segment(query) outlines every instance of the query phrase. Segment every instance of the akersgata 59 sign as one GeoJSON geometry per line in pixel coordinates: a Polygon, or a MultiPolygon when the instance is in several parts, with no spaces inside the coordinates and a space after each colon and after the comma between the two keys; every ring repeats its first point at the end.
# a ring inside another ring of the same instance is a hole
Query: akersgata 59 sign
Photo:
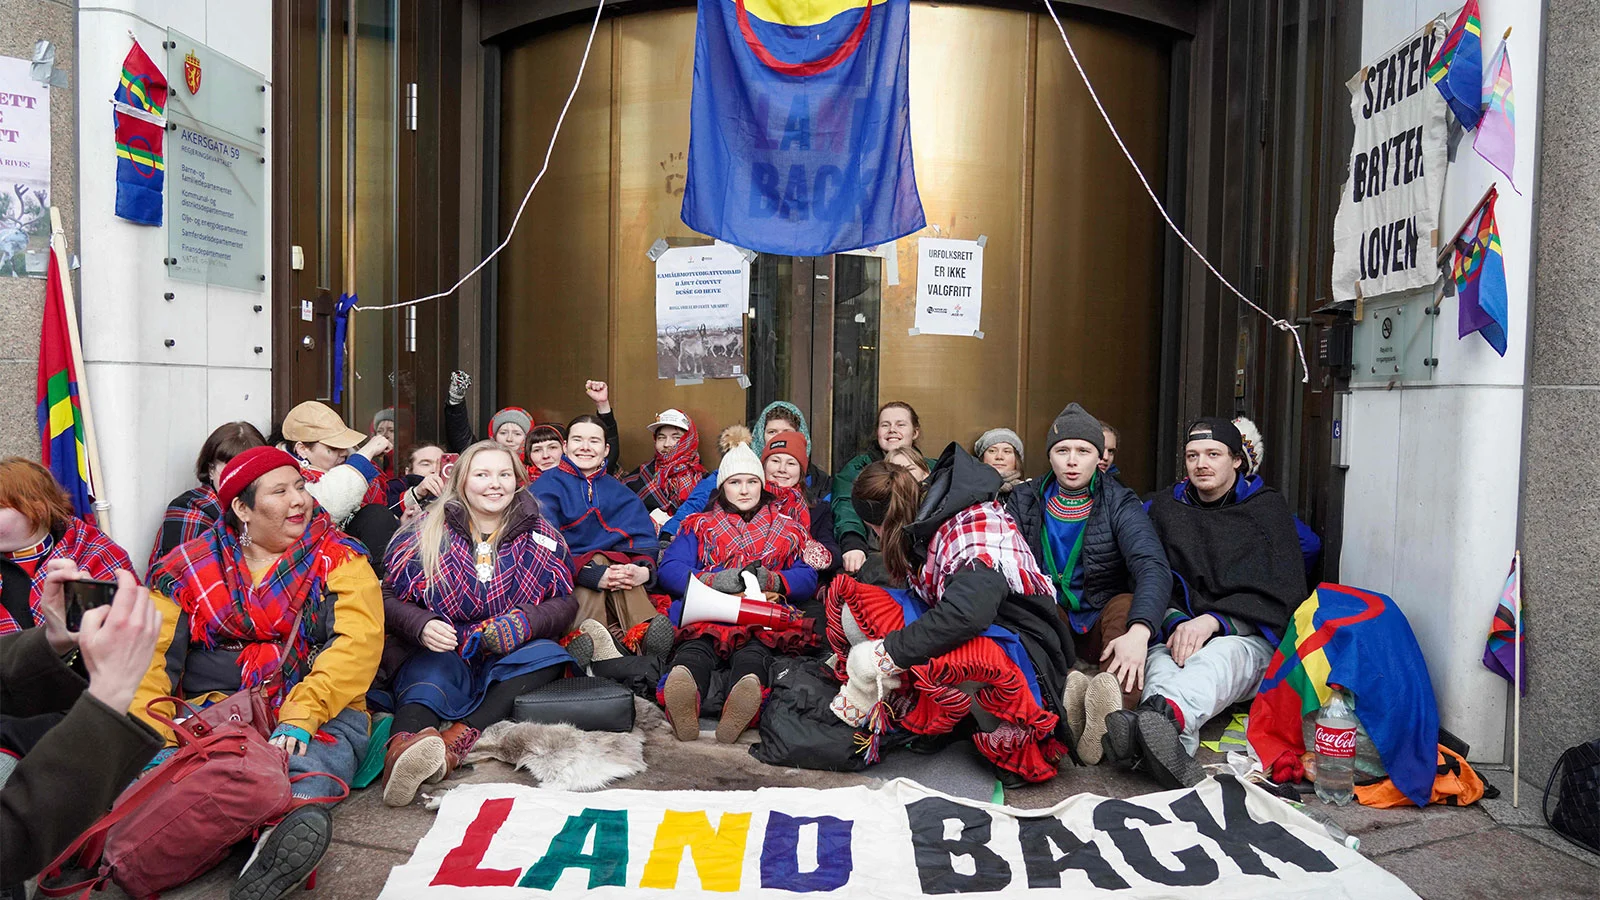
{"type": "Polygon", "coordinates": [[[1396,898],[1415,896],[1400,880],[1326,836],[1320,826],[1256,786],[1224,776],[1193,788],[1120,800],[1080,794],[1048,810],[1018,810],[941,794],[900,779],[876,789],[765,789],[754,792],[675,792],[617,791],[580,795],[505,784],[466,785],[445,796],[436,824],[406,863],[392,872],[381,898],[477,898],[693,896],[729,895],[906,898],[950,894],[1004,897],[1070,891],[1073,897],[1396,898]]]}

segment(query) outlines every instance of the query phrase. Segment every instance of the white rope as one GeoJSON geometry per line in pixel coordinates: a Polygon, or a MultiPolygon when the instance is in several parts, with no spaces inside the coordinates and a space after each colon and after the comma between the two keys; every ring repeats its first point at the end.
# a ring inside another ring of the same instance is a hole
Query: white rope
{"type": "Polygon", "coordinates": [[[531,196],[548,169],[556,142],[569,109],[580,86],[606,0],[599,0],[576,78],[557,119],[541,168],[528,188],[504,239],[499,245],[450,288],[442,292],[399,303],[379,306],[355,306],[351,312],[363,310],[378,311],[411,306],[435,299],[440,299],[451,295],[503,251],[512,239],[531,196]]]}
{"type": "Polygon", "coordinates": [[[1170,216],[1118,132],[1083,67],[1050,0],[1043,1],[1055,23],[1075,67],[1108,129],[1152,201],[1170,229],[1218,281],[1253,310],[1270,320],[1272,325],[1290,334],[1294,338],[1302,374],[1302,383],[1309,382],[1309,374],[1302,340],[1297,328],[1286,320],[1275,317],[1247,297],[1226,278],[1188,238],[1170,216]]]}

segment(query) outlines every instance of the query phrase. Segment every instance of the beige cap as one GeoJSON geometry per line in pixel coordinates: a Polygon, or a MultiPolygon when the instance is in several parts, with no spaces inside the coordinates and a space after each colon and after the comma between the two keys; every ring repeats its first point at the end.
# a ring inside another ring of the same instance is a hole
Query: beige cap
{"type": "Polygon", "coordinates": [[[284,438],[291,442],[315,443],[320,442],[336,449],[351,449],[365,441],[367,436],[348,427],[336,411],[324,404],[316,401],[305,401],[293,408],[283,422],[282,431],[284,438]]]}

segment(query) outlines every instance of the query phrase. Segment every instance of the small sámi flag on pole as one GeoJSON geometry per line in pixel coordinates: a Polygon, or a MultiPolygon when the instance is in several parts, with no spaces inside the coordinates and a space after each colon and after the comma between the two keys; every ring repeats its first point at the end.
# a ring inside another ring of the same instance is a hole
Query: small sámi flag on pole
{"type": "Polygon", "coordinates": [[[53,248],[48,265],[47,290],[41,332],[37,384],[37,416],[41,442],[41,461],[65,490],[78,518],[94,523],[94,490],[86,445],[86,429],[79,388],[82,378],[76,360],[81,357],[73,351],[62,282],[64,276],[58,255],[53,248]]]}
{"type": "Polygon", "coordinates": [[[1503,39],[1485,74],[1484,91],[1488,99],[1473,147],[1479,155],[1504,174],[1515,189],[1515,108],[1512,73],[1507,41],[1503,39]]]}
{"type": "Polygon", "coordinates": [[[1526,695],[1526,677],[1527,661],[1521,612],[1522,598],[1519,551],[1514,556],[1510,571],[1493,618],[1482,661],[1489,670],[1515,684],[1521,694],[1526,695]]]}
{"type": "Polygon", "coordinates": [[[1469,223],[1456,245],[1453,273],[1457,285],[1458,301],[1458,340],[1477,331],[1501,357],[1507,351],[1508,299],[1502,250],[1494,212],[1497,190],[1492,188],[1476,214],[1476,227],[1469,223]]]}
{"type": "Polygon", "coordinates": [[[1482,114],[1481,27],[1477,0],[1468,0],[1428,68],[1428,76],[1436,85],[1459,121],[1468,131],[1477,126],[1482,114]]]}

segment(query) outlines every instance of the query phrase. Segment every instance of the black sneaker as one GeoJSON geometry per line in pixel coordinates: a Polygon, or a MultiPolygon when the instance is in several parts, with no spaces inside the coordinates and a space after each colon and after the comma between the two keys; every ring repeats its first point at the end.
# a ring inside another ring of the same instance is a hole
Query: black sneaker
{"type": "Polygon", "coordinates": [[[1164,714],[1142,704],[1137,713],[1137,725],[1135,732],[1142,756],[1140,768],[1149,773],[1164,789],[1191,788],[1205,778],[1206,773],[1202,766],[1184,750],[1175,719],[1169,714],[1164,714]]]}
{"type": "Polygon", "coordinates": [[[292,811],[257,841],[255,849],[230,892],[230,900],[282,900],[303,886],[316,868],[330,845],[333,825],[331,813],[322,805],[307,805],[292,811]]]}
{"type": "Polygon", "coordinates": [[[1101,744],[1103,752],[1102,762],[1123,769],[1131,769],[1139,762],[1140,750],[1136,735],[1138,730],[1137,722],[1138,714],[1136,710],[1119,709],[1104,718],[1105,730],[1101,738],[1101,744]]]}

